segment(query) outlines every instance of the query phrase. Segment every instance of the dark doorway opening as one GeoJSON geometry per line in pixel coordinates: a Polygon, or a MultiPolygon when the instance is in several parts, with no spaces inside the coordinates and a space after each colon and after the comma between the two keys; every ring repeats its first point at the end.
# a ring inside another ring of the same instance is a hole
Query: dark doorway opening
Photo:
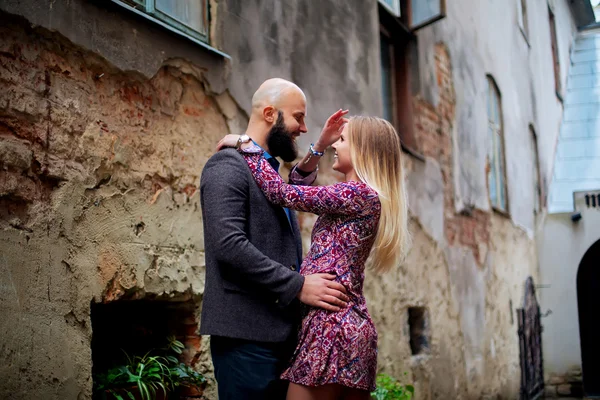
{"type": "Polygon", "coordinates": [[[600,319],[598,315],[600,308],[600,239],[587,250],[578,268],[577,279],[577,291],[580,334],[582,365],[582,370],[584,391],[586,396],[600,397],[600,342],[599,338],[600,326],[600,319]]]}
{"type": "Polygon", "coordinates": [[[517,309],[517,316],[520,353],[521,375],[521,387],[520,400],[533,400],[541,398],[544,393],[544,379],[542,345],[542,330],[540,309],[536,294],[534,282],[532,277],[528,277],[525,282],[525,291],[524,295],[523,308],[517,309]]]}
{"type": "MultiPolygon", "coordinates": [[[[156,300],[121,300],[102,304],[92,303],[91,310],[92,330],[93,330],[91,346],[92,352],[92,375],[95,381],[97,376],[116,366],[126,364],[128,357],[137,356],[142,356],[149,352],[163,349],[168,343],[170,337],[174,337],[186,347],[177,358],[180,362],[193,367],[197,364],[200,354],[201,338],[198,333],[198,305],[193,301],[179,302],[156,300]]],[[[102,394],[94,393],[94,398],[101,398],[102,394]]]]}

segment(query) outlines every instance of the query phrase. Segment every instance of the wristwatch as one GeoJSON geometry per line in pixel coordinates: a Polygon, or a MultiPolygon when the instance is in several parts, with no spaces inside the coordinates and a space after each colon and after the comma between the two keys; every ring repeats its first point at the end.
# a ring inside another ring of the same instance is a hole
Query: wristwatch
{"type": "Polygon", "coordinates": [[[240,148],[243,143],[246,143],[250,141],[252,139],[247,135],[245,134],[241,134],[235,146],[235,148],[236,150],[240,148]]]}

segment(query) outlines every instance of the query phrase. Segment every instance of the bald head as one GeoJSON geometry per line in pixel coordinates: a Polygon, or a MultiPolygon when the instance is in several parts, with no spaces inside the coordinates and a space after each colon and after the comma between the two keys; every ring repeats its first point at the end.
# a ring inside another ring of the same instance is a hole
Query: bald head
{"type": "Polygon", "coordinates": [[[290,97],[295,100],[299,97],[302,101],[306,102],[306,98],[303,92],[296,84],[281,78],[273,78],[265,81],[254,94],[252,100],[252,104],[253,112],[262,112],[262,109],[267,106],[272,106],[279,109],[290,97]]]}
{"type": "Polygon", "coordinates": [[[302,134],[307,132],[305,121],[306,113],[306,97],[300,88],[292,82],[275,77],[264,82],[255,93],[252,99],[252,109],[246,133],[263,148],[267,149],[271,155],[279,156],[285,161],[293,161],[297,155],[296,139],[302,134]]]}

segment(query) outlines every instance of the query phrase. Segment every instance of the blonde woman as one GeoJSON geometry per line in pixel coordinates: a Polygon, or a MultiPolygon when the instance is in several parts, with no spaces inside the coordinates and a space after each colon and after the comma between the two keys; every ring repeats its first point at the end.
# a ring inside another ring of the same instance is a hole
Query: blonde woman
{"type": "Polygon", "coordinates": [[[239,146],[238,151],[244,156],[258,185],[272,203],[295,210],[319,214],[313,229],[310,249],[302,264],[301,274],[329,273],[336,276],[335,280],[344,286],[350,299],[347,307],[335,312],[307,306],[303,319],[295,351],[289,366],[282,374],[282,379],[290,381],[287,400],[324,399],[370,399],[370,391],[375,389],[377,353],[377,332],[368,311],[363,291],[366,261],[371,253],[373,268],[380,273],[397,266],[407,248],[407,204],[403,179],[402,156],[399,138],[391,124],[380,118],[358,116],[351,118],[337,134],[331,130],[339,129],[339,113],[336,121],[328,120],[321,137],[329,140],[335,153],[333,169],[345,175],[344,182],[326,186],[298,186],[286,184],[266,160],[263,149],[251,142],[239,146]]]}

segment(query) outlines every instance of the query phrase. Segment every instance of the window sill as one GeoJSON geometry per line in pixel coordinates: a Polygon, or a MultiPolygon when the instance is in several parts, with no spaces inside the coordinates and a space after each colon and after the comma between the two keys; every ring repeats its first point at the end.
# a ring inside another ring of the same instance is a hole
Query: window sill
{"type": "Polygon", "coordinates": [[[116,0],[111,0],[112,3],[116,4],[120,7],[124,8],[133,13],[154,23],[171,32],[183,37],[192,42],[202,47],[208,51],[212,53],[216,54],[226,59],[231,60],[231,57],[227,54],[218,50],[204,42],[201,41],[177,29],[154,17],[135,8],[116,0]]]}

